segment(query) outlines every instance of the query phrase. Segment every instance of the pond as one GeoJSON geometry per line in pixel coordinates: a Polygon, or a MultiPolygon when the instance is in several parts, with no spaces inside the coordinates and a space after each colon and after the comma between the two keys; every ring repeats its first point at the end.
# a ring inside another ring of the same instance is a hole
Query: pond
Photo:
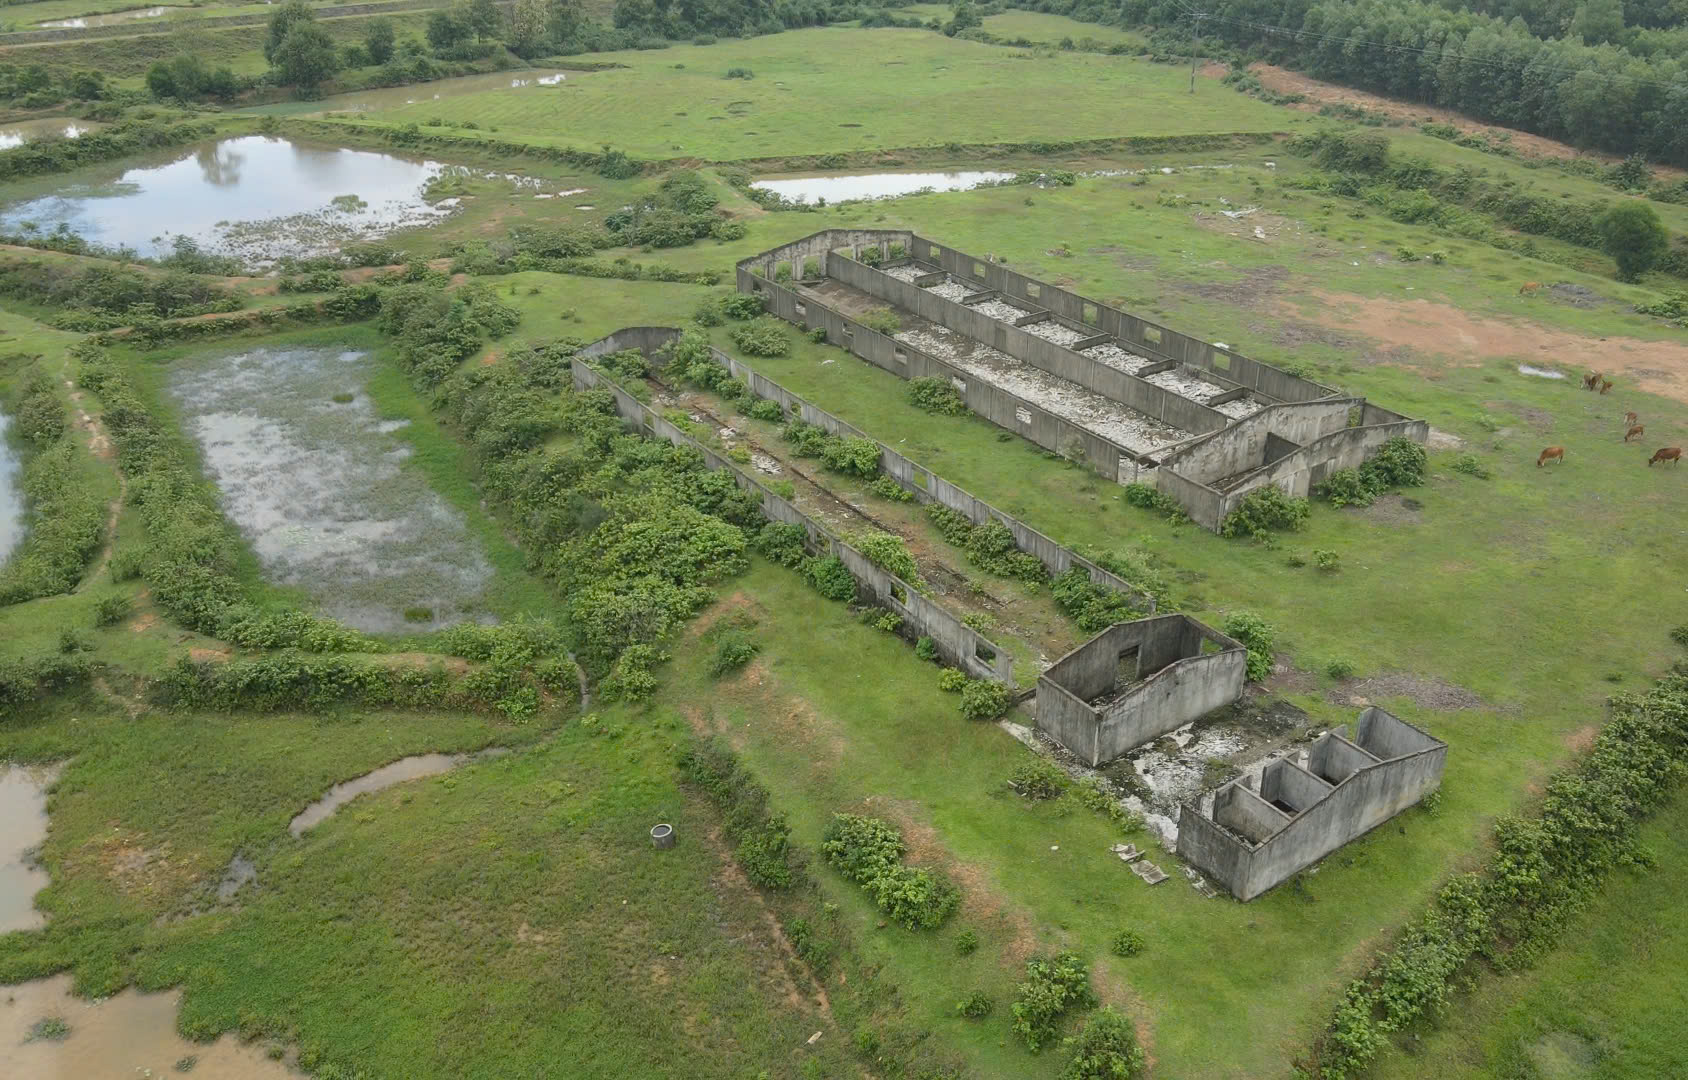
{"type": "Polygon", "coordinates": [[[156,18],[176,11],[189,10],[184,6],[155,6],[66,19],[42,21],[34,24],[37,29],[82,29],[90,27],[123,24],[137,19],[156,18]]]}
{"type": "Polygon", "coordinates": [[[175,236],[192,237],[202,248],[260,263],[289,254],[302,256],[332,252],[348,243],[370,240],[400,228],[424,224],[449,214],[454,202],[428,203],[425,186],[445,168],[440,163],[407,159],[384,153],[310,145],[267,136],[243,136],[199,147],[164,163],[130,168],[108,183],[71,185],[48,195],[7,206],[0,213],[0,225],[10,231],[32,227],[51,232],[62,224],[91,242],[113,248],[127,247],[146,257],[169,254],[175,236]]]}
{"type": "Polygon", "coordinates": [[[45,916],[34,907],[34,896],[49,883],[48,874],[34,863],[34,852],[45,839],[47,830],[46,791],[56,776],[57,769],[0,765],[0,909],[0,933],[38,928],[46,924],[45,916]]]}
{"type": "Polygon", "coordinates": [[[75,121],[62,118],[41,118],[11,123],[0,127],[0,150],[11,149],[44,136],[57,135],[69,138],[79,138],[82,134],[104,126],[90,121],[75,121]]]}
{"type": "Polygon", "coordinates": [[[474,754],[460,753],[455,754],[433,753],[406,757],[345,782],[333,785],[327,793],[293,818],[288,827],[292,835],[298,837],[333,814],[342,806],[360,795],[380,791],[403,782],[442,774],[472,761],[491,759],[507,755],[510,751],[506,748],[493,747],[474,754]]]}
{"type": "Polygon", "coordinates": [[[957,172],[898,172],[836,176],[821,176],[758,180],[751,187],[776,193],[788,201],[817,203],[824,199],[828,203],[852,200],[895,198],[927,189],[939,191],[965,191],[985,184],[1014,179],[1017,173],[996,171],[961,171],[957,172]]]}
{"type": "Polygon", "coordinates": [[[20,484],[21,464],[17,449],[8,439],[12,419],[0,412],[0,565],[2,565],[21,541],[25,530],[25,507],[20,484]]]}
{"type": "Polygon", "coordinates": [[[481,602],[492,569],[464,517],[433,491],[420,471],[405,464],[411,447],[396,434],[407,421],[382,421],[363,387],[375,368],[365,353],[318,348],[275,348],[184,362],[171,378],[170,392],[181,408],[185,428],[200,445],[207,474],[218,486],[223,510],[248,540],[269,580],[303,590],[320,613],[367,632],[424,631],[467,620],[489,621],[481,602]]]}
{"type": "Polygon", "coordinates": [[[71,992],[73,976],[64,974],[0,988],[0,1077],[95,1080],[106,1078],[208,1077],[212,1080],[281,1080],[302,1077],[283,1060],[270,1060],[262,1043],[243,1044],[229,1034],[210,1044],[193,1044],[176,1032],[181,992],[141,993],[132,988],[100,1001],[76,997],[71,992]]]}

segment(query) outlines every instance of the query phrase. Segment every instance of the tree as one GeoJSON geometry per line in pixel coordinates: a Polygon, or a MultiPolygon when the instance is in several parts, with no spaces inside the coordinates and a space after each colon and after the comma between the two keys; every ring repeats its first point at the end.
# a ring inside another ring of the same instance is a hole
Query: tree
{"type": "Polygon", "coordinates": [[[429,17],[426,28],[426,36],[429,44],[437,54],[443,54],[451,51],[468,39],[473,32],[456,9],[435,10],[429,17]]]}
{"type": "Polygon", "coordinates": [[[305,0],[288,0],[273,13],[270,18],[264,52],[266,60],[274,66],[276,62],[275,57],[283,41],[294,26],[301,23],[313,23],[316,17],[305,0]]]}
{"type": "Polygon", "coordinates": [[[494,0],[468,0],[465,21],[480,42],[498,36],[502,28],[503,20],[494,0]]]}
{"type": "Polygon", "coordinates": [[[578,0],[550,0],[548,20],[549,38],[554,45],[559,46],[565,45],[575,39],[585,24],[585,18],[581,10],[578,0]]]}
{"type": "Polygon", "coordinates": [[[1624,200],[1611,207],[1597,222],[1605,250],[1616,259],[1619,280],[1634,281],[1655,265],[1669,247],[1669,233],[1652,207],[1640,200],[1624,200]]]}
{"type": "Polygon", "coordinates": [[[332,38],[321,26],[311,20],[298,23],[289,30],[276,50],[272,62],[274,69],[285,83],[304,89],[312,89],[335,73],[339,64],[339,56],[332,38]]]}
{"type": "Polygon", "coordinates": [[[547,35],[550,14],[548,0],[516,0],[511,17],[507,43],[512,51],[524,57],[536,55],[542,51],[547,35]]]}
{"type": "Polygon", "coordinates": [[[377,65],[385,65],[394,55],[396,37],[393,21],[389,18],[379,18],[371,21],[367,29],[364,41],[364,47],[372,62],[377,65]]]}

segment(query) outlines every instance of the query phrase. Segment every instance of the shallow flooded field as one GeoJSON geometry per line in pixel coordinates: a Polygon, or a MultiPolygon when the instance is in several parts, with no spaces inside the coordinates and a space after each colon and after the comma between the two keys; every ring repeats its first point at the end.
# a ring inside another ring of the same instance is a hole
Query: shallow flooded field
{"type": "Polygon", "coordinates": [[[1017,173],[997,171],[953,171],[949,172],[895,172],[771,179],[755,181],[751,187],[776,193],[788,201],[814,203],[893,198],[925,190],[946,191],[965,191],[987,184],[1013,179],[1017,173]]]}
{"type": "Polygon", "coordinates": [[[50,882],[46,871],[34,865],[34,852],[45,839],[47,830],[46,793],[56,774],[56,769],[18,766],[0,766],[0,933],[38,928],[46,924],[45,916],[34,907],[34,896],[50,882]]]}
{"type": "Polygon", "coordinates": [[[2,565],[21,541],[25,530],[25,510],[20,483],[21,464],[16,448],[8,439],[12,419],[0,412],[0,565],[2,565]]]}
{"type": "Polygon", "coordinates": [[[276,583],[303,589],[321,613],[366,631],[429,630],[467,619],[485,619],[480,599],[493,571],[462,515],[433,492],[420,472],[403,465],[411,450],[395,433],[404,421],[381,421],[363,387],[373,368],[365,353],[319,348],[277,348],[184,362],[171,379],[171,391],[183,414],[184,427],[200,445],[208,475],[217,483],[224,510],[251,544],[266,575],[276,583]]]}
{"type": "Polygon", "coordinates": [[[60,136],[67,138],[78,138],[83,134],[104,126],[92,121],[69,120],[59,117],[12,122],[0,127],[0,150],[11,149],[30,141],[45,137],[60,136]]]}
{"type": "Polygon", "coordinates": [[[169,254],[175,236],[188,236],[207,249],[263,264],[285,255],[316,255],[447,216],[455,205],[449,200],[431,204],[425,197],[426,185],[445,169],[440,163],[375,152],[312,145],[266,136],[244,136],[205,145],[163,163],[132,167],[110,182],[72,184],[50,194],[17,202],[0,210],[0,225],[8,230],[35,229],[45,232],[64,226],[93,243],[112,248],[131,248],[145,257],[169,254]]]}

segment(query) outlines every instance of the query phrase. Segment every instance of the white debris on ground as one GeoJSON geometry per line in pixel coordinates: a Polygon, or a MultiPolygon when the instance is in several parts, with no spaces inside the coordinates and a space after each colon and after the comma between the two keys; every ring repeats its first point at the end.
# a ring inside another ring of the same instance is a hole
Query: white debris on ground
{"type": "Polygon", "coordinates": [[[1194,376],[1182,375],[1175,369],[1146,376],[1146,381],[1172,392],[1196,401],[1204,401],[1208,398],[1226,392],[1223,388],[1194,376]]]}
{"type": "Polygon", "coordinates": [[[1080,333],[1052,319],[1049,319],[1021,327],[1026,332],[1061,346],[1068,346],[1090,335],[1080,333]]]}
{"type": "Polygon", "coordinates": [[[770,475],[779,475],[782,471],[782,467],[776,459],[762,452],[753,450],[751,454],[751,465],[760,472],[770,475]]]}
{"type": "Polygon", "coordinates": [[[1233,419],[1243,419],[1261,410],[1264,406],[1253,398],[1245,396],[1237,399],[1208,406],[1233,419]]]}
{"type": "Polygon", "coordinates": [[[951,279],[941,283],[926,287],[929,292],[958,303],[973,290],[951,279]]]}
{"type": "Polygon", "coordinates": [[[905,264],[881,270],[886,275],[911,284],[915,279],[932,272],[917,264],[905,264]]]}
{"type": "Polygon", "coordinates": [[[1132,353],[1115,344],[1102,344],[1083,349],[1082,354],[1118,371],[1134,375],[1144,367],[1154,362],[1148,358],[1132,353]]]}
{"type": "Polygon", "coordinates": [[[1192,437],[1191,433],[1165,425],[1108,398],[1019,361],[998,350],[977,344],[971,339],[939,326],[926,330],[904,330],[894,337],[918,348],[1135,453],[1147,453],[1192,437]]]}
{"type": "Polygon", "coordinates": [[[979,302],[969,305],[972,309],[1000,321],[1013,322],[1028,315],[1030,312],[1002,301],[993,299],[979,302]]]}

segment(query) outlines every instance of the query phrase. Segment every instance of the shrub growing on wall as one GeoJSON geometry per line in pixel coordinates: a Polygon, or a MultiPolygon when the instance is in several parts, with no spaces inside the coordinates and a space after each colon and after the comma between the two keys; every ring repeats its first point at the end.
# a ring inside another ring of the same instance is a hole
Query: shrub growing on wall
{"type": "Polygon", "coordinates": [[[1221,525],[1221,535],[1227,537],[1250,536],[1256,539],[1268,539],[1272,530],[1294,531],[1304,527],[1310,514],[1308,499],[1290,496],[1274,485],[1267,485],[1250,493],[1241,500],[1237,509],[1225,517],[1221,525]]]}
{"type": "Polygon", "coordinates": [[[875,531],[861,534],[851,538],[851,544],[875,565],[911,584],[917,584],[921,581],[918,568],[913,557],[908,552],[901,537],[882,532],[875,531]]]}
{"type": "Polygon", "coordinates": [[[1247,650],[1247,678],[1251,681],[1261,682],[1270,675],[1273,665],[1272,649],[1275,637],[1275,629],[1259,615],[1246,611],[1237,611],[1227,616],[1224,623],[1225,633],[1243,644],[1247,650]]]}
{"type": "Polygon", "coordinates": [[[961,691],[959,708],[965,719],[982,721],[995,719],[1005,713],[1012,702],[1012,694],[1007,686],[997,681],[976,679],[968,681],[961,691]]]}
{"type": "Polygon", "coordinates": [[[843,562],[836,555],[808,559],[802,566],[804,575],[822,596],[835,601],[848,602],[855,598],[857,591],[857,583],[843,562]]]}
{"type": "Polygon", "coordinates": [[[909,380],[908,395],[910,403],[926,412],[943,415],[962,415],[968,412],[965,402],[953,386],[941,377],[923,376],[909,380]]]}
{"type": "Polygon", "coordinates": [[[760,317],[740,326],[735,326],[730,332],[731,339],[740,350],[748,355],[762,357],[783,357],[789,355],[791,348],[791,340],[784,323],[771,317],[760,317]]]}

